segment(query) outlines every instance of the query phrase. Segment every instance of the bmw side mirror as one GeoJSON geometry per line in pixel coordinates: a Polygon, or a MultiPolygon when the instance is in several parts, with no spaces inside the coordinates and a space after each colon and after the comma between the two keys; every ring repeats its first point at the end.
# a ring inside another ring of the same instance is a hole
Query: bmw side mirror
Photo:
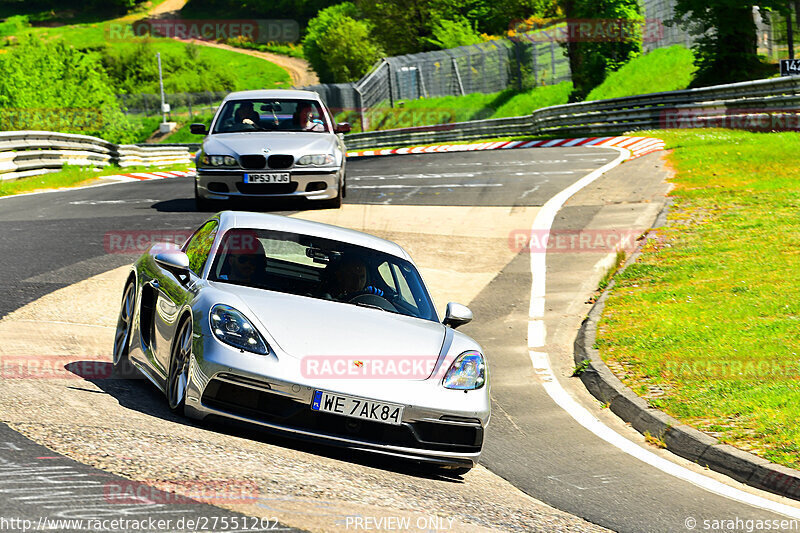
{"type": "Polygon", "coordinates": [[[189,268],[189,259],[186,253],[179,250],[168,250],[157,253],[154,257],[155,262],[164,268],[178,274],[184,274],[188,272],[189,268]]]}
{"type": "Polygon", "coordinates": [[[337,133],[347,133],[351,131],[351,127],[349,123],[345,122],[343,122],[335,125],[334,132],[337,133]]]}
{"type": "Polygon", "coordinates": [[[445,317],[443,321],[443,324],[454,329],[462,325],[469,323],[473,318],[473,314],[469,308],[461,304],[451,302],[447,304],[445,317]]]}
{"type": "Polygon", "coordinates": [[[197,135],[207,135],[208,131],[206,125],[202,123],[194,123],[190,125],[190,133],[197,135]]]}

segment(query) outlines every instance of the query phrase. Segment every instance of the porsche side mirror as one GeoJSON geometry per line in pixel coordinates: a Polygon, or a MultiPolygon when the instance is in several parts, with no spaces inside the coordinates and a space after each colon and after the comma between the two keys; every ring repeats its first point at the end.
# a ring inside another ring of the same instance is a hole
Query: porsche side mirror
{"type": "Polygon", "coordinates": [[[351,131],[351,127],[349,123],[345,122],[343,122],[335,125],[334,132],[337,133],[347,133],[351,131]]]}
{"type": "Polygon", "coordinates": [[[154,257],[155,262],[164,268],[178,274],[183,274],[189,271],[189,259],[186,253],[179,250],[168,250],[157,253],[154,257]]]}
{"type": "Polygon", "coordinates": [[[473,320],[473,314],[469,308],[461,304],[451,302],[447,304],[445,317],[443,321],[443,324],[454,329],[473,320]]]}
{"type": "Polygon", "coordinates": [[[202,123],[194,123],[190,125],[190,133],[197,135],[207,135],[208,131],[206,125],[202,123]]]}

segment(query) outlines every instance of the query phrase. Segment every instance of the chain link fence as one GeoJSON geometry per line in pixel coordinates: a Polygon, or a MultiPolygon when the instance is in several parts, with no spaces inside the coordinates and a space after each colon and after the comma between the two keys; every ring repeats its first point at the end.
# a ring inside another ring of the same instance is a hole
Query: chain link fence
{"type": "MultiPolygon", "coordinates": [[[[174,93],[165,95],[166,102],[171,106],[171,113],[187,113],[191,116],[198,114],[213,114],[219,104],[230,92],[224,91],[206,91],[197,93],[174,93]]],[[[161,107],[161,94],[147,93],[138,93],[136,94],[122,94],[117,97],[124,108],[126,114],[133,115],[156,116],[162,114],[161,107]]]]}
{"type": "MultiPolygon", "coordinates": [[[[522,38],[517,40],[501,39],[458,48],[385,58],[376,64],[362,79],[355,83],[321,84],[302,88],[318,92],[327,106],[335,111],[346,110],[361,111],[377,107],[393,107],[398,100],[448,96],[460,96],[471,93],[494,93],[516,85],[520,90],[524,87],[555,84],[572,79],[568,60],[562,46],[556,41],[542,42],[522,38]]],[[[362,114],[362,129],[367,128],[362,114]]]]}

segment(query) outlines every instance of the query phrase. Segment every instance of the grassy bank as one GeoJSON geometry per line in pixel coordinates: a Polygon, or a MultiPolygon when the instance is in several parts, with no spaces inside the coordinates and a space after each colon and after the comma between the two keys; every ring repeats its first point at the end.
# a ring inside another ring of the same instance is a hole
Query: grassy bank
{"type": "Polygon", "coordinates": [[[676,171],[668,224],[647,245],[637,262],[619,275],[600,324],[597,341],[602,357],[622,380],[658,408],[728,443],[790,467],[800,467],[800,341],[797,334],[800,324],[800,220],[800,171],[793,155],[800,145],[797,133],[754,133],[720,130],[647,132],[664,139],[672,153],[669,158],[676,171]]]}
{"type": "Polygon", "coordinates": [[[696,68],[693,63],[694,57],[692,51],[680,45],[675,45],[670,47],[658,49],[629,61],[618,70],[608,75],[604,82],[592,90],[587,97],[587,101],[629,96],[657,92],[686,89],[692,81],[696,68]]]}
{"type": "Polygon", "coordinates": [[[163,167],[127,167],[123,169],[115,166],[106,167],[98,172],[84,167],[65,165],[62,171],[10,181],[0,181],[0,196],[5,196],[42,190],[72,187],[87,185],[101,177],[106,176],[136,172],[146,172],[170,170],[186,170],[187,165],[174,165],[163,167]]]}
{"type": "MultiPolygon", "coordinates": [[[[397,101],[394,108],[386,106],[379,106],[366,111],[370,131],[407,127],[439,124],[491,118],[498,118],[525,115],[538,108],[566,103],[572,88],[571,82],[564,82],[556,85],[539,87],[525,92],[518,92],[512,89],[490,94],[474,93],[461,96],[451,96],[397,101]]],[[[361,125],[357,114],[346,112],[337,115],[338,121],[348,121],[353,125],[354,131],[360,131],[361,125]]]]}

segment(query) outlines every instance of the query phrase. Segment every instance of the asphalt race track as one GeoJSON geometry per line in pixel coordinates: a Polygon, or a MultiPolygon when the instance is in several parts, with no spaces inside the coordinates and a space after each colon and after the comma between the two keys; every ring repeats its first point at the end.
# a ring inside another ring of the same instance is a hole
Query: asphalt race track
{"type": "MultiPolygon", "coordinates": [[[[493,412],[481,463],[489,472],[477,468],[455,483],[432,479],[408,464],[334,451],[235,428],[198,425],[171,415],[154,389],[145,383],[59,382],[2,383],[0,410],[0,517],[23,517],[36,522],[42,515],[90,516],[95,502],[108,503],[108,487],[132,479],[156,479],[190,461],[179,453],[206,439],[220,448],[220,458],[232,442],[242,446],[241,464],[267,449],[286,458],[268,467],[277,495],[284,475],[292,486],[320,485],[297,506],[313,501],[353,502],[354,507],[317,512],[314,519],[293,518],[291,504],[262,507],[264,517],[274,510],[281,524],[316,530],[354,530],[335,517],[365,512],[367,486],[386,501],[397,489],[398,507],[429,513],[454,505],[448,498],[483,498],[487,509],[515,487],[528,495],[495,504],[531,508],[531,515],[459,515],[460,522],[489,530],[582,530],[564,514],[552,515],[535,500],[614,531],[687,531],[693,522],[702,531],[704,520],[785,520],[787,516],[739,501],[759,497],[782,506],[788,502],[745,487],[718,474],[705,473],[740,494],[737,501],[669,474],[620,450],[588,431],[552,400],[532,366],[528,350],[528,312],[531,282],[530,253],[515,247],[513,236],[528,229],[539,208],[558,192],[619,156],[615,150],[590,147],[526,149],[363,158],[348,161],[348,194],[342,211],[316,210],[301,204],[265,206],[271,211],[359,228],[400,242],[418,262],[440,310],[450,297],[470,306],[477,319],[462,329],[483,345],[491,369],[493,412]],[[151,441],[170,449],[162,455],[134,449],[151,441]],[[327,484],[343,486],[341,498],[322,489],[327,484]],[[146,463],[141,473],[132,457],[146,463]]],[[[20,341],[16,348],[54,353],[67,341],[55,339],[62,322],[87,325],[98,309],[85,309],[81,303],[100,293],[116,307],[122,288],[104,274],[131,263],[136,255],[109,249],[108,234],[131,232],[179,232],[196,228],[210,214],[195,212],[190,178],[176,178],[62,191],[0,199],[0,319],[0,357],[5,337],[20,341]],[[33,319],[15,315],[61,290],[74,290],[60,300],[62,316],[50,319],[51,338],[41,338],[33,319]]],[[[547,253],[546,350],[556,376],[574,399],[620,435],[689,471],[703,473],[703,469],[646,444],[644,439],[597,404],[571,374],[571,344],[609,251],[547,253]]],[[[556,216],[555,230],[616,228],[644,230],[653,222],[666,189],[659,153],[619,165],[572,198],[556,216]]],[[[103,507],[109,518],[124,511],[133,520],[162,513],[164,517],[242,517],[252,514],[249,507],[173,501],[156,490],[147,504],[131,502],[103,507]]],[[[251,479],[240,472],[228,479],[251,479]]],[[[115,316],[97,318],[114,323],[115,316]]],[[[449,530],[446,522],[434,531],[449,530]]]]}

